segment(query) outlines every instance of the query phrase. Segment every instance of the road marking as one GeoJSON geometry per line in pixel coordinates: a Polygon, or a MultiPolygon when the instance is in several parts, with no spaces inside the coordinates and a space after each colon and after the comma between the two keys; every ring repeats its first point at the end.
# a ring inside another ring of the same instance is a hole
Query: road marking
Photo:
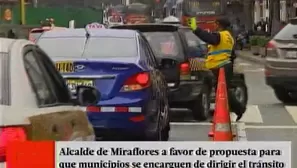
{"type": "Polygon", "coordinates": [[[286,111],[290,114],[294,122],[297,123],[297,106],[285,106],[286,111]]]}
{"type": "MultiPolygon", "coordinates": [[[[248,104],[247,109],[245,113],[240,121],[242,122],[253,123],[263,123],[263,121],[261,113],[257,105],[249,105],[248,104]]],[[[232,113],[230,113],[230,118],[232,122],[236,122],[236,117],[237,119],[236,113],[235,115],[232,111],[232,113]]],[[[215,103],[212,103],[211,105],[211,109],[215,109],[215,103]]]]}
{"type": "Polygon", "coordinates": [[[189,109],[185,108],[170,108],[170,111],[191,111],[189,109]]]}
{"type": "MultiPolygon", "coordinates": [[[[170,122],[170,125],[177,126],[200,126],[198,125],[203,126],[209,126],[213,124],[210,122],[170,122]]],[[[238,123],[233,122],[230,124],[235,125],[238,123]]]]}
{"type": "MultiPolygon", "coordinates": [[[[263,121],[261,113],[257,105],[249,105],[248,104],[247,109],[242,118],[240,121],[242,122],[249,123],[263,123],[263,121]]],[[[235,122],[237,117],[236,114],[232,113],[231,112],[230,117],[232,122],[235,122]]]]}
{"type": "Polygon", "coordinates": [[[282,125],[284,126],[278,125],[269,125],[271,126],[265,125],[260,125],[262,126],[258,125],[260,126],[256,125],[245,125],[245,129],[297,129],[297,126],[292,125],[294,126],[282,125]]]}
{"type": "Polygon", "coordinates": [[[264,70],[264,68],[258,68],[256,69],[255,69],[251,70],[253,69],[247,70],[243,70],[246,72],[263,72],[264,70]]]}
{"type": "Polygon", "coordinates": [[[237,65],[244,66],[251,66],[251,64],[249,63],[240,63],[237,65]]]}
{"type": "Polygon", "coordinates": [[[215,103],[211,103],[210,105],[210,109],[213,109],[214,111],[215,107],[215,103]]]}
{"type": "Polygon", "coordinates": [[[237,141],[248,141],[247,139],[246,130],[245,130],[246,128],[245,123],[241,122],[236,124],[237,128],[236,126],[237,130],[237,141]]]}
{"type": "Polygon", "coordinates": [[[171,122],[170,125],[177,126],[200,126],[198,125],[205,126],[209,126],[213,124],[209,122],[171,122]]]}

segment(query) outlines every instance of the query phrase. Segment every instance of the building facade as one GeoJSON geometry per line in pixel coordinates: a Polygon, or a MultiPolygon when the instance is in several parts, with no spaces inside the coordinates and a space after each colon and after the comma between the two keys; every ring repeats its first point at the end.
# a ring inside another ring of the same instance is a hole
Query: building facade
{"type": "MultiPolygon", "coordinates": [[[[287,21],[289,18],[296,17],[297,1],[295,0],[280,0],[280,20],[283,21],[287,21]]],[[[254,21],[255,23],[261,20],[262,19],[266,20],[267,19],[270,17],[269,14],[269,7],[270,5],[268,0],[255,0],[254,9],[254,21]]]]}

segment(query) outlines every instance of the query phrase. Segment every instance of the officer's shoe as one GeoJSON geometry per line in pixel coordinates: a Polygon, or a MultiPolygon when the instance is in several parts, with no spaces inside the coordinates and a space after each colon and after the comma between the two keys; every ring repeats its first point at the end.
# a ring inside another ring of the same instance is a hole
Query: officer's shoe
{"type": "Polygon", "coordinates": [[[246,107],[242,107],[235,112],[237,116],[236,121],[239,121],[242,117],[246,110],[246,107]]]}

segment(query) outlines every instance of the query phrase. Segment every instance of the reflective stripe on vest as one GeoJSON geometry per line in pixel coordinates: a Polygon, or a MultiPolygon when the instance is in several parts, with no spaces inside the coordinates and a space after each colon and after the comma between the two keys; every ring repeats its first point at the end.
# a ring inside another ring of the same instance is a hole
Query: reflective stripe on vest
{"type": "Polygon", "coordinates": [[[230,54],[231,56],[232,50],[216,50],[218,51],[214,51],[207,54],[210,55],[218,55],[224,53],[230,54]]]}

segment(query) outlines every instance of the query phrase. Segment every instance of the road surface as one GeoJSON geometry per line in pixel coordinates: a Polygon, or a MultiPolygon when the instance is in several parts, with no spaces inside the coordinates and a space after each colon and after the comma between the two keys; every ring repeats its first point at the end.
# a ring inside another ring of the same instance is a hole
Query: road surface
{"type": "MultiPolygon", "coordinates": [[[[241,137],[241,140],[254,141],[292,141],[292,158],[297,155],[297,106],[292,105],[288,106],[285,106],[279,101],[275,97],[272,89],[265,84],[264,75],[264,70],[263,66],[239,59],[237,62],[242,68],[245,74],[246,80],[248,87],[249,99],[247,111],[241,120],[240,128],[243,135],[246,134],[246,137],[241,137]]],[[[197,123],[191,119],[189,111],[181,110],[175,110],[176,116],[172,123],[171,140],[183,140],[181,141],[197,140],[201,141],[208,140],[207,134],[211,124],[208,122],[197,123]],[[187,117],[182,115],[187,112],[187,117]]],[[[295,158],[292,167],[297,167],[297,162],[295,158]]],[[[234,116],[230,117],[234,119],[234,116]]]]}

